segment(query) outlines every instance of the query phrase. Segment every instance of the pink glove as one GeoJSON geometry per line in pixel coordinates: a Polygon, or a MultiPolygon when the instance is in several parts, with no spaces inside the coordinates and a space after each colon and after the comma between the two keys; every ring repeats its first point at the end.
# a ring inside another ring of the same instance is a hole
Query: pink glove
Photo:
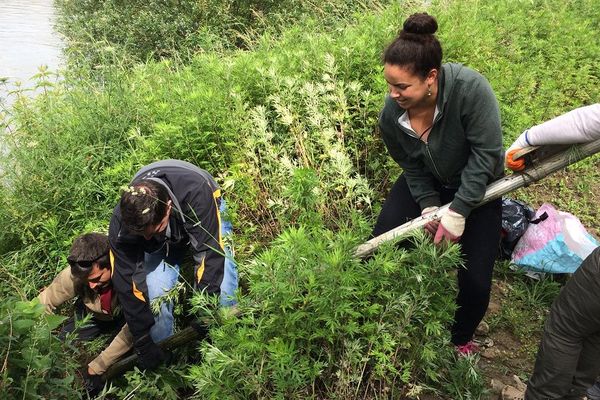
{"type": "MultiPolygon", "coordinates": [[[[431,236],[435,236],[436,232],[437,232],[440,221],[437,219],[429,222],[424,226],[425,231],[428,232],[431,236]]],[[[421,216],[437,211],[440,208],[436,206],[429,206],[431,207],[427,207],[422,210],[421,216]]]]}
{"type": "Polygon", "coordinates": [[[434,238],[434,243],[437,244],[441,242],[443,238],[452,242],[457,242],[460,238],[464,232],[466,218],[451,209],[449,209],[442,217],[434,238]]]}

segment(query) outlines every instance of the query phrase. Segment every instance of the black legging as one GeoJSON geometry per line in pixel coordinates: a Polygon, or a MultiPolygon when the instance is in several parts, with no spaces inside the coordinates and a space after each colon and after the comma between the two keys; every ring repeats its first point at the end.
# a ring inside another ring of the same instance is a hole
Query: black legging
{"type": "MultiPolygon", "coordinates": [[[[465,230],[460,241],[465,267],[458,270],[458,282],[459,290],[456,302],[458,306],[451,331],[452,335],[452,344],[459,345],[465,344],[472,339],[474,331],[486,312],[489,302],[493,269],[498,250],[501,228],[501,199],[497,199],[472,211],[466,221],[465,230]]],[[[390,193],[384,204],[373,231],[372,236],[377,236],[405,223],[421,215],[421,209],[411,195],[404,175],[401,175],[392,188],[390,193]]],[[[438,189],[442,204],[452,202],[457,189],[448,189],[439,185],[438,189]]]]}

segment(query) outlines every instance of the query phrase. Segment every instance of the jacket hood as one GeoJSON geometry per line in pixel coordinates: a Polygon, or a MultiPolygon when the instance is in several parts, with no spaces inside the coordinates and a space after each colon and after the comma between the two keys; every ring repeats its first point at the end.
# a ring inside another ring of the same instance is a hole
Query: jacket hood
{"type": "Polygon", "coordinates": [[[440,94],[441,92],[441,96],[438,95],[437,104],[440,111],[443,112],[446,104],[451,95],[454,88],[454,84],[464,67],[462,64],[454,63],[447,63],[442,65],[442,67],[439,72],[438,83],[438,94],[440,94]]]}

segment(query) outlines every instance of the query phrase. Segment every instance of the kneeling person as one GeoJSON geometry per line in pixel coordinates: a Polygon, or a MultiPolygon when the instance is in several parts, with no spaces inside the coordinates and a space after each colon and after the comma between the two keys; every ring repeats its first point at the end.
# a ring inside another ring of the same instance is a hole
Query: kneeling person
{"type": "Polygon", "coordinates": [[[114,209],[109,228],[110,245],[115,257],[113,283],[122,305],[125,317],[134,339],[134,347],[139,357],[139,366],[149,369],[157,367],[164,360],[164,353],[155,343],[173,335],[173,302],[163,301],[158,315],[154,316],[149,303],[164,295],[176,285],[179,277],[179,268],[187,251],[192,253],[194,261],[194,285],[196,289],[220,297],[221,306],[234,306],[238,280],[236,267],[224,238],[232,232],[231,224],[224,219],[225,204],[218,185],[209,173],[189,163],[178,160],[163,160],[144,167],[135,175],[127,190],[123,192],[120,202],[114,209]]]}
{"type": "Polygon", "coordinates": [[[70,266],[62,270],[48,287],[41,292],[38,297],[40,303],[44,304],[48,313],[53,313],[58,306],[76,297],[74,317],[70,318],[60,332],[60,336],[64,338],[68,333],[75,333],[77,340],[91,340],[102,334],[117,334],[106,349],[97,357],[88,364],[87,373],[84,377],[87,389],[91,392],[100,389],[103,385],[100,376],[117,360],[124,354],[131,349],[133,340],[125,323],[125,319],[119,311],[117,297],[113,292],[111,278],[110,252],[108,236],[98,233],[89,233],[77,237],[74,241],[67,259],[70,266]],[[91,316],[84,326],[77,327],[76,322],[89,315],[91,316]]]}

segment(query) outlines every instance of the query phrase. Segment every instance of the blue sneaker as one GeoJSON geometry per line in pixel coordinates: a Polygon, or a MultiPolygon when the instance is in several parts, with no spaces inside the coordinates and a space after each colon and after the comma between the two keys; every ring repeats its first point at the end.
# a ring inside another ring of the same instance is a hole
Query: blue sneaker
{"type": "Polygon", "coordinates": [[[600,400],[600,382],[596,382],[594,385],[587,390],[587,399],[590,400],[600,400]]]}

